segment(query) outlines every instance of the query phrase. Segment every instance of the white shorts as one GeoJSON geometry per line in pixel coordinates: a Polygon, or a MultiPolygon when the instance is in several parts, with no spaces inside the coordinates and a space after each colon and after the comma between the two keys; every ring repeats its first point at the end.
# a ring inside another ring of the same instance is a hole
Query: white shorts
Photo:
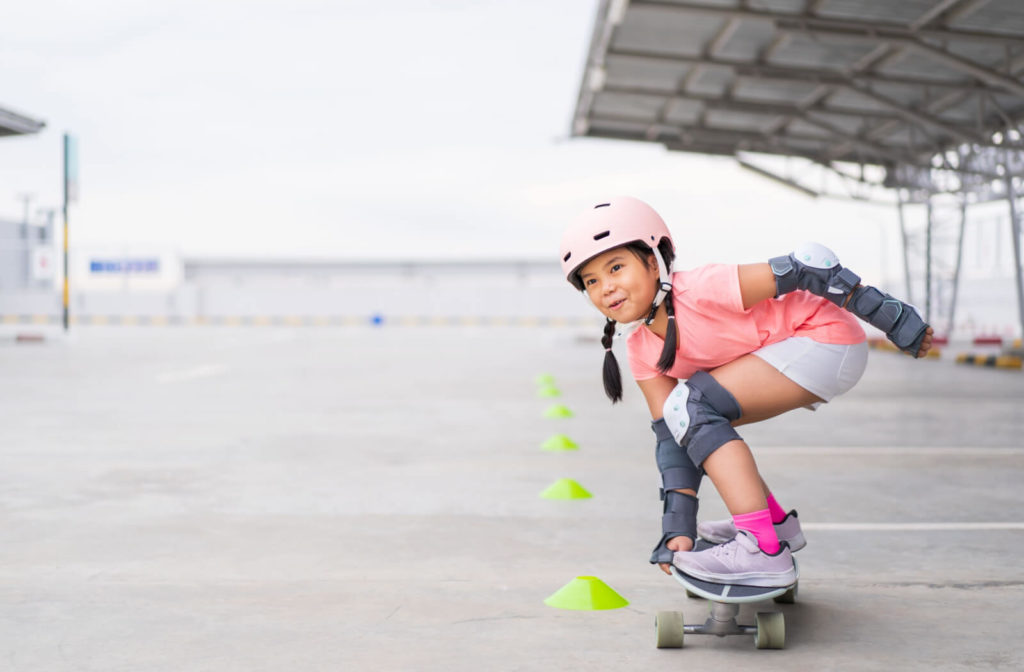
{"type": "MultiPolygon", "coordinates": [[[[785,340],[762,348],[751,353],[761,358],[799,385],[827,402],[837,395],[847,392],[859,381],[866,367],[868,356],[868,346],[866,342],[850,345],[842,345],[821,343],[806,337],[792,337],[785,340]]],[[[807,406],[812,410],[816,410],[820,401],[807,406]]]]}

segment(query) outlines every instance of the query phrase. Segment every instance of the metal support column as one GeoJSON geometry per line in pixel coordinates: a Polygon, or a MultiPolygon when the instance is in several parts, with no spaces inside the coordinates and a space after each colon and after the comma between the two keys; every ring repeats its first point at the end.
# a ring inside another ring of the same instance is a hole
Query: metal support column
{"type": "Polygon", "coordinates": [[[1011,235],[1013,244],[1015,280],[1018,308],[1018,314],[1023,336],[1024,336],[1024,282],[1022,278],[1020,238],[1020,224],[1016,204],[1016,195],[1011,174],[1007,171],[1005,177],[1005,181],[1007,192],[1007,198],[1010,210],[1011,235]]]}
{"type": "Polygon", "coordinates": [[[906,301],[912,304],[914,303],[912,292],[911,274],[909,261],[908,238],[905,222],[904,213],[904,202],[902,189],[896,189],[899,224],[902,243],[903,264],[904,272],[906,301]]]}
{"type": "Polygon", "coordinates": [[[949,338],[953,332],[958,293],[959,279],[962,263],[962,256],[966,217],[967,205],[966,194],[961,194],[960,218],[958,236],[955,267],[952,285],[952,294],[946,331],[944,335],[949,338]]]}
{"type": "Polygon", "coordinates": [[[933,220],[933,196],[929,194],[927,202],[926,242],[925,257],[925,321],[931,324],[932,284],[932,242],[933,220]]]}

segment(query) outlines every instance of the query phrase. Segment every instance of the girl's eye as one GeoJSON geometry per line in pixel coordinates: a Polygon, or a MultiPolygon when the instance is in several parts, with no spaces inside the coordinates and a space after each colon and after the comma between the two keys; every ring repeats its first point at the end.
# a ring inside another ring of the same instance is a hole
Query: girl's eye
{"type": "Polygon", "coordinates": [[[586,280],[584,284],[587,286],[589,286],[595,283],[597,279],[591,278],[586,280]]]}
{"type": "Polygon", "coordinates": [[[621,269],[622,265],[620,264],[616,264],[611,268],[611,272],[615,272],[620,269],[621,269]]]}

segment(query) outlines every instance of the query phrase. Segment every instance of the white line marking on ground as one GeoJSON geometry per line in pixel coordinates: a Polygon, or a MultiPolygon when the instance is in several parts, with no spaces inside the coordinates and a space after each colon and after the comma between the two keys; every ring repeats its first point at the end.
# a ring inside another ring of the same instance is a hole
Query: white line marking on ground
{"type": "Polygon", "coordinates": [[[186,370],[165,373],[161,374],[156,377],[156,383],[163,384],[179,382],[200,378],[211,377],[221,375],[227,371],[226,365],[217,364],[215,365],[205,365],[186,370]]]}
{"type": "Polygon", "coordinates": [[[811,455],[825,457],[870,456],[961,456],[966,457],[989,456],[1017,456],[1024,455],[1024,447],[941,446],[857,446],[825,447],[803,446],[758,446],[754,444],[752,449],[756,455],[795,455],[804,456],[811,455]]]}
{"type": "Polygon", "coordinates": [[[1024,522],[969,522],[899,523],[812,523],[808,522],[801,525],[803,529],[815,531],[897,532],[966,531],[997,531],[1024,530],[1024,522]]]}

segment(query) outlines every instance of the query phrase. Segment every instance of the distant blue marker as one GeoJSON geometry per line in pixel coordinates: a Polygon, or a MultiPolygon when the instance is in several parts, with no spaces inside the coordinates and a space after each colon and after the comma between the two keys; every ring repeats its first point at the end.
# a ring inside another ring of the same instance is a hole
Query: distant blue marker
{"type": "Polygon", "coordinates": [[[370,316],[370,321],[371,325],[378,327],[384,325],[384,317],[381,313],[376,313],[370,316]]]}

